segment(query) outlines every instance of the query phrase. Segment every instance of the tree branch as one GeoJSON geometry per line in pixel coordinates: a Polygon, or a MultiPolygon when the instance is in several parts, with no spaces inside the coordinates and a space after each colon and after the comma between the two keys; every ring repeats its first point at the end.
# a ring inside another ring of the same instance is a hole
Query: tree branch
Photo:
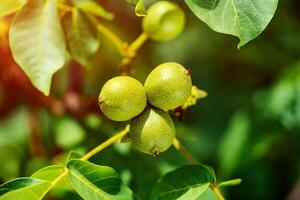
{"type": "MultiPolygon", "coordinates": [[[[118,133],[102,143],[93,149],[82,157],[81,160],[87,160],[101,151],[115,142],[119,141],[120,140],[127,134],[129,129],[129,125],[127,125],[123,130],[118,133]]],[[[47,193],[58,183],[68,174],[68,170],[66,167],[63,172],[55,179],[50,183],[50,185],[47,189],[43,194],[41,198],[41,199],[46,196],[47,193]]]]}

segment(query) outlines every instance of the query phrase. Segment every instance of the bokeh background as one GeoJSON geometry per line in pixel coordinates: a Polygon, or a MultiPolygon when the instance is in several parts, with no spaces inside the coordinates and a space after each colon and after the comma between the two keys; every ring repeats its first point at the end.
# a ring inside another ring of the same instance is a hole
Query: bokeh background
{"type": "MultiPolygon", "coordinates": [[[[134,71],[134,77],[143,82],[150,71],[160,63],[170,61],[178,62],[192,70],[193,84],[208,92],[208,97],[199,101],[196,106],[189,108],[183,120],[175,120],[177,135],[197,159],[202,163],[211,165],[215,169],[219,182],[234,178],[243,178],[240,185],[223,190],[228,200],[252,199],[293,200],[300,199],[300,48],[300,3],[296,0],[281,0],[274,18],[264,32],[257,38],[238,50],[237,48],[238,38],[217,33],[213,31],[191,13],[182,1],[177,1],[185,11],[187,16],[187,26],[183,34],[174,41],[162,43],[149,41],[142,47],[137,58],[132,64],[134,71]]],[[[8,45],[7,35],[12,16],[0,19],[0,183],[21,176],[28,176],[44,166],[57,163],[64,163],[69,151],[74,150],[83,153],[100,143],[124,127],[125,123],[114,123],[105,118],[98,109],[97,96],[104,82],[120,73],[118,67],[121,57],[109,41],[101,35],[101,46],[88,68],[83,68],[76,63],[70,62],[55,75],[50,97],[45,97],[35,90],[25,75],[12,59],[8,45]]],[[[173,147],[157,158],[137,152],[126,143],[113,145],[91,159],[94,163],[111,166],[116,169],[142,200],[147,199],[154,183],[160,176],[177,167],[187,163],[173,147]]],[[[100,4],[117,15],[113,22],[102,22],[126,41],[133,41],[141,32],[141,19],[135,16],[132,7],[123,0],[101,0],[100,4]]],[[[63,193],[51,193],[50,199],[81,199],[72,192],[63,193]]],[[[148,6],[155,1],[146,1],[148,6]]]]}

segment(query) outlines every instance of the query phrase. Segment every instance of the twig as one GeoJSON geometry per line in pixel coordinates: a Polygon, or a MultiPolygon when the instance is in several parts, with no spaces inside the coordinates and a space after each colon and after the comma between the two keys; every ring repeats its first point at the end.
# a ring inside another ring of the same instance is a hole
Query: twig
{"type": "Polygon", "coordinates": [[[225,199],[217,186],[213,184],[210,184],[210,187],[215,194],[217,196],[218,200],[225,200],[225,199]]]}
{"type": "Polygon", "coordinates": [[[130,74],[130,66],[129,66],[133,59],[134,57],[135,59],[138,50],[148,39],[149,38],[147,34],[143,32],[143,33],[134,40],[125,50],[125,56],[122,60],[120,64],[120,68],[121,68],[123,73],[128,74],[130,74]]]}
{"type": "Polygon", "coordinates": [[[40,129],[37,117],[37,112],[35,107],[30,107],[29,112],[29,127],[30,131],[29,132],[29,141],[30,151],[33,157],[34,156],[39,157],[43,157],[45,153],[43,146],[43,143],[40,131],[40,129]]]}
{"type": "MultiPolygon", "coordinates": [[[[120,140],[127,134],[129,129],[129,125],[127,125],[124,129],[115,135],[99,145],[83,156],[80,160],[87,160],[107,147],[116,142],[120,140]]],[[[47,189],[43,194],[41,198],[41,199],[58,183],[68,174],[68,170],[66,167],[63,172],[55,179],[50,183],[50,185],[47,189]]]]}
{"type": "Polygon", "coordinates": [[[82,157],[81,160],[87,160],[102,150],[109,146],[113,143],[117,141],[119,141],[128,133],[129,127],[130,126],[126,126],[126,128],[114,136],[110,138],[101,144],[99,145],[89,152],[82,157]]]}

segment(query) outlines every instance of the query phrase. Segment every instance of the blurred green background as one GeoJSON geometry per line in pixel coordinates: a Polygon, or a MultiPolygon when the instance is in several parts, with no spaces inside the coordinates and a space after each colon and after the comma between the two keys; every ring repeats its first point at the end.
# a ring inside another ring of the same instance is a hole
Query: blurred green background
{"type": "MultiPolygon", "coordinates": [[[[215,169],[219,182],[234,178],[242,178],[243,182],[238,186],[227,188],[224,192],[227,199],[252,199],[293,200],[300,199],[300,51],[300,2],[296,0],[282,0],[273,19],[265,31],[257,38],[238,50],[237,47],[238,39],[231,36],[215,33],[193,15],[182,1],[177,1],[185,11],[187,18],[187,26],[183,34],[173,41],[162,43],[149,41],[141,48],[137,60],[133,61],[134,77],[143,82],[150,71],[160,63],[170,61],[178,62],[191,69],[193,84],[208,92],[208,97],[199,101],[197,105],[188,109],[186,116],[183,120],[175,120],[177,136],[200,162],[211,166],[215,169]]],[[[113,123],[100,114],[96,99],[103,84],[109,79],[119,74],[118,66],[121,57],[109,41],[100,35],[102,43],[97,54],[93,57],[91,66],[85,70],[73,62],[56,74],[53,83],[51,101],[34,90],[24,75],[12,62],[5,39],[0,40],[0,161],[0,181],[4,182],[14,177],[28,176],[44,166],[55,163],[63,163],[69,151],[74,150],[83,153],[100,143],[124,127],[125,123],[113,123]]],[[[161,175],[186,163],[183,157],[173,148],[156,158],[137,152],[127,143],[113,145],[90,160],[94,163],[113,167],[120,173],[123,179],[141,199],[146,200],[154,183],[161,175]]],[[[132,7],[123,0],[114,1],[102,0],[100,4],[117,15],[113,22],[102,22],[127,41],[133,41],[141,32],[141,19],[135,16],[132,7]]],[[[51,194],[51,199],[81,199],[72,192],[51,194]]],[[[146,1],[149,6],[155,1],[146,1]]],[[[7,23],[12,19],[8,16],[7,23]]]]}

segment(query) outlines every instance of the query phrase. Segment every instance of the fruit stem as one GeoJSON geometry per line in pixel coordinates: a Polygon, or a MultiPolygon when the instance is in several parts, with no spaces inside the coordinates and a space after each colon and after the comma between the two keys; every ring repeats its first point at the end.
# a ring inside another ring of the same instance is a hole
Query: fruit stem
{"type": "Polygon", "coordinates": [[[219,200],[225,200],[225,199],[217,186],[213,184],[210,184],[210,187],[215,194],[218,199],[219,200]]]}
{"type": "Polygon", "coordinates": [[[128,54],[131,55],[131,53],[135,53],[148,39],[149,38],[148,35],[149,34],[147,34],[144,32],[142,33],[131,43],[127,49],[128,54]]]}
{"type": "Polygon", "coordinates": [[[188,161],[192,164],[198,163],[198,161],[194,157],[180,142],[176,137],[173,141],[173,145],[186,159],[188,161]]]}
{"type": "MultiPolygon", "coordinates": [[[[87,160],[104,149],[109,146],[115,142],[120,140],[128,133],[129,129],[129,125],[127,125],[124,129],[115,135],[111,137],[110,138],[99,145],[83,156],[80,160],[87,160]]],[[[68,174],[68,168],[65,168],[63,172],[55,179],[51,182],[49,186],[45,191],[42,196],[41,199],[57,184],[68,174]]]]}

